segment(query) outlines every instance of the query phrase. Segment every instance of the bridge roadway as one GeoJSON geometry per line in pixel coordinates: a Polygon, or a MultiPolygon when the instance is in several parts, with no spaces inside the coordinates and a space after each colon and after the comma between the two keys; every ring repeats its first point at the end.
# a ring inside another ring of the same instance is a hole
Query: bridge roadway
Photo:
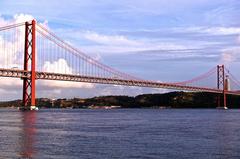
{"type": "MultiPolygon", "coordinates": [[[[180,85],[171,83],[167,83],[150,81],[144,80],[146,81],[140,80],[135,80],[119,79],[113,78],[95,77],[78,75],[66,74],[55,73],[47,72],[36,72],[36,79],[43,80],[53,80],[62,81],[83,82],[89,83],[110,84],[117,85],[134,86],[141,87],[160,88],[189,91],[204,92],[219,93],[223,93],[223,90],[211,88],[204,87],[188,86],[180,85]]],[[[31,76],[31,71],[27,71],[15,69],[6,69],[0,68],[0,77],[24,78],[30,78],[31,76]]],[[[224,93],[229,94],[240,95],[240,92],[231,91],[227,91],[224,93]]]]}

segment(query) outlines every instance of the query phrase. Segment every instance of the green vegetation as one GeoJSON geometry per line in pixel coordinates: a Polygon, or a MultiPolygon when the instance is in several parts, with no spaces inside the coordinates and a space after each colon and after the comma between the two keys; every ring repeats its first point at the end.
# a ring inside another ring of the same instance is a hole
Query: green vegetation
{"type": "MultiPolygon", "coordinates": [[[[147,94],[139,95],[135,97],[123,96],[103,96],[91,98],[83,99],[79,98],[67,99],[62,99],[52,100],[47,98],[43,98],[37,99],[37,107],[54,108],[70,108],[68,107],[75,108],[98,108],[110,106],[119,106],[122,108],[158,108],[162,107],[171,108],[216,108],[217,104],[217,94],[204,92],[169,92],[171,93],[157,94],[147,94]]],[[[240,108],[240,96],[227,95],[227,106],[230,108],[240,108]]],[[[0,102],[0,107],[17,107],[21,106],[21,100],[16,100],[14,101],[4,102],[0,102]]],[[[221,98],[222,101],[222,95],[221,98]]]]}

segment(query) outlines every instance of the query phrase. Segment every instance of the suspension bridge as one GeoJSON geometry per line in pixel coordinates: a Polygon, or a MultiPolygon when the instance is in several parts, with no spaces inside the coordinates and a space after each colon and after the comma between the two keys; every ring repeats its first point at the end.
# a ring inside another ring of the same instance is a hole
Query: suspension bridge
{"type": "Polygon", "coordinates": [[[211,69],[207,72],[199,76],[192,79],[180,82],[159,82],[142,79],[120,71],[99,62],[63,40],[56,35],[44,26],[34,20],[0,27],[0,77],[20,78],[23,82],[22,98],[23,102],[22,106],[26,109],[36,109],[36,80],[51,80],[64,81],[81,82],[105,84],[109,84],[142,87],[161,88],[177,90],[215,93],[219,95],[216,100],[219,106],[226,108],[226,94],[240,95],[240,83],[224,65],[219,65],[211,69]]]}

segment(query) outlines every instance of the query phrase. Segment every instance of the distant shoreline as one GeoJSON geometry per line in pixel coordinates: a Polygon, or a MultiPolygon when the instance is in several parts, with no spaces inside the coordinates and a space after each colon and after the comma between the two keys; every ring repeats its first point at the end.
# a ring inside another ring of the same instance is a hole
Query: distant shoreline
{"type": "MultiPolygon", "coordinates": [[[[135,97],[125,96],[104,96],[89,98],[58,99],[40,98],[36,100],[37,106],[40,108],[64,108],[75,109],[79,108],[84,109],[111,109],[134,108],[145,108],[160,109],[189,108],[193,109],[198,108],[217,108],[217,97],[220,95],[206,92],[168,92],[170,93],[156,94],[145,94],[139,95],[135,97]]],[[[227,104],[228,108],[240,108],[240,96],[232,95],[227,95],[227,104]]],[[[14,108],[21,107],[23,101],[19,100],[15,100],[9,101],[0,102],[0,108],[14,108]]]]}

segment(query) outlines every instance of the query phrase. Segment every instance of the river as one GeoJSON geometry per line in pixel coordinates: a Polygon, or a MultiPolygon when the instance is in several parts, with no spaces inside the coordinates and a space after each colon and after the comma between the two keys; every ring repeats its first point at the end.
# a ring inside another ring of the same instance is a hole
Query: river
{"type": "Polygon", "coordinates": [[[12,109],[0,109],[0,158],[7,159],[25,159],[29,158],[44,159],[136,159],[176,159],[196,159],[200,158],[207,159],[217,159],[240,158],[240,110],[195,109],[126,109],[104,110],[74,109],[43,109],[36,112],[22,112],[12,109]]]}

